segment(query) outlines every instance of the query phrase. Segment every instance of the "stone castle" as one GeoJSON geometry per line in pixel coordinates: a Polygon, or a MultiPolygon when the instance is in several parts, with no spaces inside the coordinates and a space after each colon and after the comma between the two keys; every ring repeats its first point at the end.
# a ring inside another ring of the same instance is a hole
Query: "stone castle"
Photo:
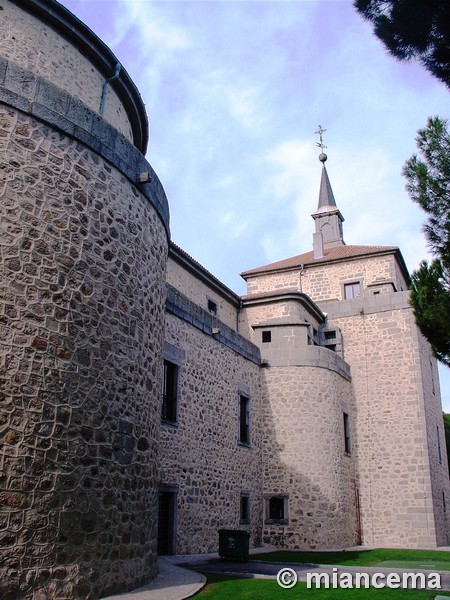
{"type": "Polygon", "coordinates": [[[322,171],[312,251],[243,273],[248,294],[240,298],[170,240],[168,203],[162,186],[145,157],[149,126],[140,93],[110,50],[86,26],[55,0],[0,0],[0,77],[1,217],[0,274],[1,418],[0,599],[93,599],[138,587],[156,575],[158,554],[217,551],[219,528],[246,529],[252,546],[271,544],[281,548],[328,549],[357,545],[392,547],[431,548],[448,544],[449,481],[436,363],[416,326],[408,300],[409,275],[398,247],[345,245],[342,223],[321,153],[322,171]]]}

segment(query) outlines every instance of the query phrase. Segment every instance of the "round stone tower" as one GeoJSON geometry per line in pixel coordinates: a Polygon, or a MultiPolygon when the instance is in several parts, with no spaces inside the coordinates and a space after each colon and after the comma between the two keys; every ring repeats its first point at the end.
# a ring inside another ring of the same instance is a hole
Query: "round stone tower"
{"type": "Polygon", "coordinates": [[[5,599],[92,599],[138,587],[156,575],[157,467],[166,263],[168,248],[168,208],[163,188],[144,156],[149,131],[144,106],[136,87],[110,50],[82,23],[55,0],[2,0],[0,8],[3,35],[0,41],[0,142],[1,164],[0,205],[0,432],[1,436],[0,535],[0,596],[5,599]]]}

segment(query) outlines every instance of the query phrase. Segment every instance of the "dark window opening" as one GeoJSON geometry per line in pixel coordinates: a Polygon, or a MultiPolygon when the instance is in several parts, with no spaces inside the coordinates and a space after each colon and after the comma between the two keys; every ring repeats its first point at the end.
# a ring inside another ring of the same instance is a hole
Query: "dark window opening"
{"type": "Polygon", "coordinates": [[[163,387],[162,420],[170,422],[177,422],[177,392],[178,366],[166,360],[164,362],[163,387]]]}
{"type": "Polygon", "coordinates": [[[270,343],[271,341],[271,331],[263,331],[262,334],[262,342],[265,343],[270,343]]]}
{"type": "Polygon", "coordinates": [[[176,523],[176,493],[167,491],[159,491],[159,498],[158,523],[157,550],[158,555],[175,555],[176,523]]]}
{"type": "Polygon", "coordinates": [[[350,431],[349,416],[347,413],[343,413],[344,427],[344,432],[345,452],[349,455],[351,451],[350,436],[350,431]]]}
{"type": "Polygon", "coordinates": [[[249,422],[250,418],[249,411],[249,406],[250,402],[249,398],[243,395],[239,395],[239,411],[240,409],[239,418],[239,442],[246,445],[250,445],[250,437],[249,422]]]}
{"type": "Polygon", "coordinates": [[[357,297],[361,295],[361,287],[359,282],[353,282],[355,283],[344,284],[344,298],[347,299],[352,299],[357,297]]]}
{"type": "Polygon", "coordinates": [[[284,520],[285,518],[284,502],[284,498],[274,497],[269,499],[269,520],[284,520]]]}
{"type": "Polygon", "coordinates": [[[443,511],[446,512],[446,503],[445,494],[446,493],[442,492],[443,507],[443,511]]]}
{"type": "Polygon", "coordinates": [[[328,331],[326,332],[325,333],[325,339],[328,340],[335,339],[336,337],[336,331],[328,331]]]}
{"type": "Polygon", "coordinates": [[[240,523],[243,524],[248,524],[250,521],[250,499],[248,494],[242,494],[240,500],[240,523]]]}
{"type": "Polygon", "coordinates": [[[212,300],[209,299],[208,302],[208,311],[213,314],[216,315],[217,313],[217,303],[212,300]]]}
{"type": "Polygon", "coordinates": [[[442,453],[441,448],[440,437],[439,426],[437,426],[437,434],[438,450],[439,462],[441,465],[442,461],[442,453]]]}

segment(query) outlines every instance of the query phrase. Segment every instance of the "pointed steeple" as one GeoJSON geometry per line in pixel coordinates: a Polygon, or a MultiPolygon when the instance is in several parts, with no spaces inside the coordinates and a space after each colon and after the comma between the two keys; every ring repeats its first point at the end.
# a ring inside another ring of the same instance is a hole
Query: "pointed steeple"
{"type": "Polygon", "coordinates": [[[328,248],[337,246],[344,245],[342,224],[344,219],[337,207],[325,165],[328,156],[322,151],[325,147],[323,143],[322,135],[325,130],[319,124],[319,131],[317,132],[320,136],[320,143],[316,144],[322,149],[319,159],[322,164],[322,170],[317,211],[311,215],[315,222],[315,232],[313,236],[314,258],[322,258],[324,255],[324,250],[328,248]]]}
{"type": "Polygon", "coordinates": [[[323,207],[330,206],[336,207],[336,203],[327,172],[326,168],[324,163],[326,159],[322,161],[321,157],[326,157],[326,154],[321,154],[319,157],[323,164],[321,178],[319,195],[318,210],[323,207]]]}

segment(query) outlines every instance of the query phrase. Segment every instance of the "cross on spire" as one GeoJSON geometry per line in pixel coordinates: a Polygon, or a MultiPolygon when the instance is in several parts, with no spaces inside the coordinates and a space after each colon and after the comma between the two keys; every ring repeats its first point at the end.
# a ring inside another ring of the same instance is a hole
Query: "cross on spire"
{"type": "Polygon", "coordinates": [[[320,141],[315,144],[322,149],[322,154],[324,150],[327,146],[324,145],[323,140],[323,133],[328,130],[322,128],[322,127],[319,123],[319,130],[314,133],[319,136],[320,141]]]}

